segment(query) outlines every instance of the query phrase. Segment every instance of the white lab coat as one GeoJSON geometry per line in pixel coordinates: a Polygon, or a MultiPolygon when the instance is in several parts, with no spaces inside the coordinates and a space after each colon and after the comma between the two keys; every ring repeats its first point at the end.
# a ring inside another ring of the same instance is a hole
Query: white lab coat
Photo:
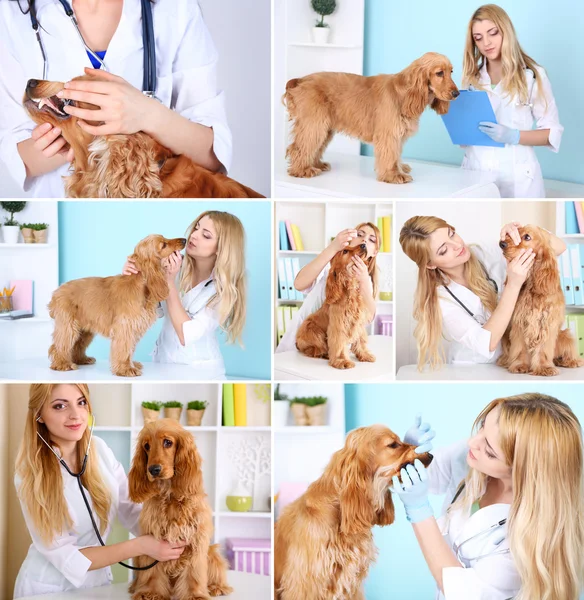
{"type": "MultiPolygon", "coordinates": [[[[48,545],[41,540],[24,505],[21,505],[26,524],[32,539],[32,543],[18,574],[15,585],[14,598],[60,592],[80,588],[90,588],[109,584],[113,581],[110,567],[88,571],[91,563],[79,550],[83,548],[100,545],[92,525],[76,479],[61,466],[61,472],[63,480],[63,491],[73,523],[72,528],[58,536],[48,545]]],[[[111,507],[109,515],[109,525],[102,538],[106,541],[116,515],[122,525],[136,536],[140,535],[138,521],[142,506],[131,502],[128,495],[128,481],[123,467],[103,440],[95,436],[92,442],[99,462],[100,472],[111,493],[111,507]]],[[[86,489],[87,499],[92,507],[91,496],[86,489]]],[[[16,476],[15,484],[18,491],[20,479],[16,476]]],[[[96,521],[99,527],[99,521],[96,515],[96,521]]]]}
{"type": "MultiPolygon", "coordinates": [[[[500,82],[495,88],[491,90],[491,81],[485,63],[480,72],[481,89],[487,92],[498,123],[514,129],[531,130],[535,121],[536,129],[550,129],[548,148],[558,153],[564,128],[559,121],[558,109],[553,94],[550,82],[543,67],[537,68],[537,85],[533,72],[529,69],[525,70],[528,93],[528,103],[521,103],[518,97],[508,97],[500,82]],[[538,93],[538,85],[543,91],[543,96],[538,93]]],[[[545,194],[542,172],[533,147],[529,146],[507,144],[505,147],[471,146],[466,147],[462,167],[471,170],[486,171],[496,174],[495,182],[500,192],[501,197],[520,198],[544,198],[545,194]]]]}
{"type": "Polygon", "coordinates": [[[509,504],[496,504],[480,509],[472,515],[463,513],[459,510],[445,514],[459,486],[469,470],[466,460],[468,445],[465,440],[433,452],[434,460],[428,468],[429,490],[431,494],[446,494],[442,517],[437,521],[448,545],[454,550],[454,544],[460,545],[464,540],[470,540],[460,549],[462,557],[470,561],[462,568],[450,567],[443,569],[443,580],[444,594],[437,590],[436,600],[507,600],[516,595],[520,589],[521,581],[511,554],[507,553],[495,554],[494,551],[509,550],[506,524],[488,532],[489,527],[508,516],[510,508],[509,504]],[[490,556],[477,560],[473,559],[485,554],[490,556]],[[479,533],[483,534],[471,540],[471,536],[479,533]]]}
{"type": "Polygon", "coordinates": [[[186,364],[196,368],[196,376],[200,379],[225,379],[225,366],[216,335],[216,331],[219,327],[219,316],[215,307],[211,308],[207,306],[208,301],[215,295],[216,291],[212,272],[211,276],[181,296],[182,306],[192,320],[183,323],[184,347],[180,342],[167,311],[166,301],[161,303],[158,313],[159,317],[164,317],[162,330],[156,342],[155,348],[152,354],[153,362],[179,364],[186,364]]]}
{"type": "MultiPolygon", "coordinates": [[[[156,96],[165,104],[189,120],[214,128],[214,153],[227,171],[230,167],[232,150],[231,134],[226,120],[223,92],[217,89],[216,75],[217,53],[196,0],[157,0],[152,6],[155,39],[158,84],[156,96]]],[[[68,166],[35,178],[27,178],[24,165],[17,151],[17,144],[30,138],[35,125],[21,106],[27,80],[31,78],[41,79],[43,74],[42,55],[28,15],[21,14],[17,1],[0,1],[0,159],[19,186],[36,197],[64,197],[62,177],[68,174],[68,166]]],[[[58,0],[36,0],[37,14],[48,62],[47,79],[55,81],[67,81],[84,74],[83,69],[92,65],[73,25],[58,0]]],[[[122,77],[138,89],[142,90],[143,68],[143,50],[140,0],[124,0],[121,20],[107,50],[104,61],[109,71],[122,77]]]]}
{"type": "MultiPolygon", "coordinates": [[[[500,343],[494,351],[489,350],[491,334],[472,318],[451,296],[441,285],[438,289],[439,305],[442,313],[443,333],[446,343],[447,364],[461,364],[494,363],[501,353],[500,343]]],[[[506,276],[506,261],[498,245],[483,247],[473,245],[472,250],[484,266],[489,277],[496,282],[500,295],[503,288],[506,276]]],[[[483,323],[490,317],[490,312],[483,306],[479,297],[466,287],[452,281],[448,287],[461,302],[483,323]]]]}

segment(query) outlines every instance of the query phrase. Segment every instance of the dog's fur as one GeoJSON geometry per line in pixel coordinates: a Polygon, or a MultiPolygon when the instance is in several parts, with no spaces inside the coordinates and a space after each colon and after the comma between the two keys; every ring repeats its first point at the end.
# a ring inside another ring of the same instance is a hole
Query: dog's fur
{"type": "Polygon", "coordinates": [[[288,174],[295,177],[312,177],[330,169],[330,165],[322,161],[323,153],[337,131],[374,145],[377,179],[389,183],[407,183],[412,181],[410,166],[400,161],[404,142],[417,131],[420,116],[428,105],[440,115],[447,114],[449,102],[460,94],[451,77],[452,66],[447,57],[436,53],[426,53],[401,72],[393,75],[385,74],[367,77],[348,73],[321,72],[288,81],[283,99],[291,119],[293,141],[288,147],[286,155],[289,160],[288,174]]]}
{"type": "MultiPolygon", "coordinates": [[[[227,563],[220,553],[218,544],[210,545],[213,533],[212,512],[204,489],[201,467],[202,461],[195,444],[193,436],[172,419],[162,419],[145,426],[140,433],[129,476],[129,493],[131,501],[143,504],[139,521],[141,533],[153,535],[156,539],[172,542],[184,541],[188,543],[179,559],[161,562],[147,571],[137,571],[129,590],[134,600],[208,600],[210,596],[228,595],[233,591],[227,581],[227,563]]],[[[138,556],[135,561],[138,566],[145,566],[154,562],[150,556],[138,556]]]]}
{"type": "Polygon", "coordinates": [[[183,238],[167,239],[159,235],[150,235],[138,243],[131,257],[140,271],[138,275],[119,275],[108,277],[92,277],[69,281],[55,290],[48,306],[50,315],[55,321],[52,344],[49,349],[50,369],[65,371],[77,369],[79,365],[94,364],[96,359],[86,356],[86,350],[97,333],[111,339],[111,370],[115,375],[131,377],[141,375],[142,364],[132,361],[132,355],[138,342],[156,320],[156,310],[158,303],[168,297],[169,291],[161,260],[176,251],[183,250],[187,241],[183,238]]]}
{"type": "Polygon", "coordinates": [[[396,434],[382,424],[356,429],[348,434],[344,448],[335,453],[321,477],[310,485],[306,493],[285,508],[275,524],[275,598],[281,600],[365,600],[361,586],[376,555],[371,527],[389,525],[394,522],[394,507],[389,487],[393,476],[398,475],[401,468],[418,458],[427,467],[433,458],[430,454],[415,454],[415,446],[401,442],[396,434]]]}
{"type": "Polygon", "coordinates": [[[500,244],[506,259],[511,261],[523,249],[532,248],[536,255],[533,265],[521,290],[508,328],[503,339],[503,352],[498,360],[497,364],[506,368],[512,373],[528,373],[533,375],[548,376],[559,375],[559,370],[553,365],[569,368],[583,366],[584,362],[579,358],[574,340],[570,331],[562,328],[564,324],[565,302],[560,280],[556,257],[550,243],[549,235],[541,228],[528,225],[518,229],[522,241],[517,247],[508,235],[500,244]]]}
{"type": "MultiPolygon", "coordinates": [[[[145,133],[108,135],[96,137],[82,130],[77,124],[78,119],[62,111],[66,102],[55,95],[63,89],[64,84],[60,82],[29,80],[23,100],[24,107],[33,121],[38,124],[48,123],[61,128],[63,137],[74,150],[71,176],[64,178],[67,196],[73,198],[242,198],[264,197],[253,190],[220,173],[215,173],[195,163],[185,155],[175,155],[145,133]],[[40,99],[44,104],[39,108],[40,99]]],[[[95,110],[100,107],[82,102],[67,101],[71,104],[86,109],[95,110]]],[[[81,76],[74,80],[95,80],[95,77],[81,76]]],[[[94,126],[100,122],[89,121],[94,126]]]]}
{"type": "Polygon", "coordinates": [[[347,266],[352,263],[352,256],[359,255],[367,264],[372,259],[367,257],[367,252],[365,244],[340,250],[332,259],[325,290],[326,297],[322,307],[303,321],[298,330],[296,337],[296,348],[308,357],[328,359],[331,366],[338,369],[354,368],[355,364],[349,357],[346,346],[351,343],[351,350],[360,362],[375,362],[375,356],[367,349],[367,333],[365,329],[367,322],[367,310],[356,278],[347,271],[347,266]]]}

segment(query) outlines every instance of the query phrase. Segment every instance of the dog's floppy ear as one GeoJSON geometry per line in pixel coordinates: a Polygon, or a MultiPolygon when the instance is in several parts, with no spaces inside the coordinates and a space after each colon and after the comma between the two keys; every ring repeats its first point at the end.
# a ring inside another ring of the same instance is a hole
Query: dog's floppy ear
{"type": "Polygon", "coordinates": [[[336,304],[341,300],[342,296],[342,287],[340,279],[341,276],[336,268],[331,267],[331,269],[328,275],[325,290],[325,302],[328,304],[336,304]]]}
{"type": "Polygon", "coordinates": [[[437,114],[442,115],[446,114],[449,109],[450,103],[446,101],[436,98],[435,97],[430,106],[437,114]]]}
{"type": "Polygon", "coordinates": [[[177,443],[178,447],[175,454],[174,463],[174,475],[172,479],[172,484],[173,490],[181,492],[187,496],[193,496],[202,493],[203,488],[202,465],[202,460],[199,454],[193,438],[192,434],[182,429],[178,434],[177,439],[177,443]]]}
{"type": "Polygon", "coordinates": [[[375,513],[375,519],[374,524],[380,526],[391,525],[395,519],[395,511],[391,492],[388,485],[383,494],[382,500],[383,502],[382,506],[375,513]]]}
{"type": "Polygon", "coordinates": [[[146,452],[142,446],[142,436],[140,436],[137,444],[128,478],[129,496],[132,502],[140,504],[144,502],[156,494],[157,488],[154,482],[149,481],[147,475],[148,457],[146,452]]]}
{"type": "Polygon", "coordinates": [[[541,241],[537,250],[532,272],[533,287],[541,294],[551,294],[554,292],[557,279],[557,274],[558,268],[557,259],[551,245],[548,234],[540,228],[538,232],[541,241]]]}
{"type": "Polygon", "coordinates": [[[145,278],[146,282],[146,295],[155,302],[159,302],[166,299],[169,294],[169,289],[165,274],[157,254],[152,246],[156,243],[156,237],[152,236],[141,241],[136,247],[134,252],[129,258],[135,262],[139,270],[145,278]]]}
{"type": "Polygon", "coordinates": [[[402,112],[403,116],[409,119],[417,119],[423,112],[429,101],[429,79],[427,67],[419,64],[414,63],[407,68],[404,73],[406,78],[405,83],[406,88],[402,108],[402,112]]]}

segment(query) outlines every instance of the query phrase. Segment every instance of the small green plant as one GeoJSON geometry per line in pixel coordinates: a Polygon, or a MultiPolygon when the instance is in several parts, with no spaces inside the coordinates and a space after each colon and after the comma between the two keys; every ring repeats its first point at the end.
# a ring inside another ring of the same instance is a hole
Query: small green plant
{"type": "Polygon", "coordinates": [[[274,401],[286,401],[289,399],[287,394],[281,393],[280,392],[280,384],[276,384],[275,390],[274,393],[274,401]]]}
{"type": "Polygon", "coordinates": [[[156,411],[160,411],[160,410],[162,406],[162,402],[156,401],[146,401],[142,402],[141,406],[147,409],[156,411]]]}
{"type": "Polygon", "coordinates": [[[208,407],[208,402],[206,401],[202,401],[196,400],[194,401],[188,402],[187,406],[188,410],[204,410],[208,407]]]}
{"type": "Polygon", "coordinates": [[[34,230],[35,231],[40,231],[45,230],[48,228],[48,224],[44,223],[38,223],[34,224],[31,224],[30,228],[34,230]]]}
{"type": "Polygon", "coordinates": [[[321,15],[321,19],[316,21],[315,27],[325,28],[330,26],[324,22],[324,16],[329,16],[335,11],[336,7],[336,0],[311,0],[311,4],[312,8],[317,14],[321,15]]]}
{"type": "Polygon", "coordinates": [[[163,403],[164,408],[182,408],[183,404],[181,402],[177,401],[168,401],[163,403]]]}
{"type": "Polygon", "coordinates": [[[313,397],[298,397],[291,399],[291,403],[303,404],[307,406],[311,407],[327,403],[327,398],[320,396],[315,396],[313,397]]]}
{"type": "Polygon", "coordinates": [[[26,201],[1,201],[0,205],[4,210],[10,213],[10,218],[5,218],[5,226],[18,226],[19,224],[14,218],[14,214],[20,212],[24,209],[26,205],[26,201]]]}
{"type": "Polygon", "coordinates": [[[33,229],[34,224],[25,223],[20,225],[20,229],[33,229]]]}

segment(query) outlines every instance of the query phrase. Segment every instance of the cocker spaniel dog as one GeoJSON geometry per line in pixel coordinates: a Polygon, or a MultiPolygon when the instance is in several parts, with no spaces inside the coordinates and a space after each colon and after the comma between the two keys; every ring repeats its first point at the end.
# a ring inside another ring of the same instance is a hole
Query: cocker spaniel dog
{"type": "MultiPolygon", "coordinates": [[[[129,589],[133,600],[205,600],[212,596],[228,595],[233,591],[227,581],[227,563],[220,553],[218,544],[211,545],[213,530],[212,513],[204,488],[201,468],[202,462],[192,435],[173,419],[161,419],[145,426],[140,433],[128,478],[130,499],[134,502],[144,504],[139,519],[140,533],[152,535],[157,539],[173,542],[184,541],[188,544],[178,559],[160,562],[150,569],[138,572],[129,589]]],[[[153,563],[153,558],[146,556],[138,556],[135,561],[136,566],[142,567],[153,563]]]]}
{"type": "MultiPolygon", "coordinates": [[[[74,150],[74,158],[71,165],[72,174],[64,179],[67,196],[73,198],[240,198],[264,197],[255,191],[220,173],[215,173],[197,164],[185,155],[175,155],[145,133],[93,136],[77,126],[78,118],[63,112],[64,105],[69,104],[92,110],[100,108],[92,104],[60,99],[56,94],[63,89],[64,83],[30,79],[27,84],[23,102],[26,111],[36,124],[48,123],[61,128],[63,137],[74,150]]],[[[75,80],[94,80],[89,76],[80,76],[75,80]]],[[[87,121],[94,126],[101,122],[87,121]]]]}
{"type": "Polygon", "coordinates": [[[382,424],[354,430],[348,434],[344,448],[335,453],[319,479],[311,484],[305,494],[286,507],[275,524],[275,597],[280,600],[365,600],[361,586],[376,555],[372,527],[390,525],[394,522],[394,507],[389,487],[393,476],[399,473],[401,468],[418,458],[427,467],[433,458],[430,454],[415,454],[415,446],[403,443],[396,434],[382,424]]]}
{"type": "Polygon", "coordinates": [[[440,115],[447,114],[450,101],[458,97],[459,92],[451,77],[452,66],[448,58],[436,53],[426,53],[398,74],[384,74],[368,77],[347,73],[321,72],[288,81],[283,99],[291,119],[293,142],[288,146],[286,155],[289,160],[288,174],[295,177],[312,177],[330,169],[330,165],[322,161],[323,153],[337,131],[374,145],[376,173],[379,181],[401,184],[411,182],[410,166],[401,161],[402,148],[407,139],[416,133],[420,117],[428,105],[440,115]]]}
{"type": "Polygon", "coordinates": [[[564,323],[565,301],[561,285],[556,256],[551,246],[549,236],[546,231],[536,226],[527,225],[519,228],[521,243],[516,246],[509,235],[499,244],[507,261],[514,259],[522,249],[532,248],[536,255],[531,271],[521,289],[510,323],[503,339],[503,353],[499,358],[497,364],[508,369],[512,373],[526,373],[542,376],[551,376],[558,375],[559,371],[554,365],[561,367],[574,368],[584,365],[584,361],[579,358],[575,342],[569,329],[562,329],[564,323]]]}
{"type": "Polygon", "coordinates": [[[366,308],[357,279],[346,269],[352,262],[352,257],[357,254],[368,264],[372,258],[367,258],[367,251],[365,243],[360,245],[343,249],[333,257],[325,288],[325,301],[322,307],[303,321],[298,330],[296,337],[296,348],[308,357],[329,359],[329,366],[339,369],[353,368],[356,364],[349,358],[347,347],[351,343],[351,349],[359,362],[375,362],[375,356],[367,349],[367,334],[365,327],[368,321],[366,308]]]}
{"type": "Polygon", "coordinates": [[[53,294],[48,306],[50,315],[54,320],[53,343],[48,351],[52,370],[65,371],[77,369],[79,365],[95,364],[95,359],[87,356],[86,350],[97,333],[111,339],[110,363],[112,372],[119,376],[132,377],[141,375],[142,364],[131,359],[138,342],[155,321],[158,303],[168,298],[169,290],[161,261],[175,251],[183,250],[187,241],[183,238],[167,239],[160,235],[150,235],[139,242],[131,256],[140,272],[136,275],[119,275],[108,277],[90,277],[70,281],[61,285],[53,294]]]}

